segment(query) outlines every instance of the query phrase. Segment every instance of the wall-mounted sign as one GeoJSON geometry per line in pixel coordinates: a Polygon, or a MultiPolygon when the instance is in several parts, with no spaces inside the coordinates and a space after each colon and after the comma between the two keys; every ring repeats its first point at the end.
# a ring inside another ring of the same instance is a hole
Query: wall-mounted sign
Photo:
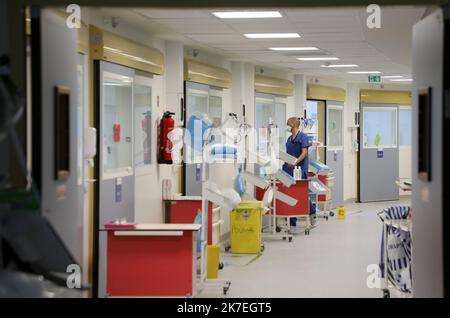
{"type": "Polygon", "coordinates": [[[333,158],[334,161],[337,161],[337,151],[334,151],[333,158]]]}
{"type": "Polygon", "coordinates": [[[369,75],[368,78],[368,82],[371,83],[381,83],[381,76],[379,75],[369,75]]]}
{"type": "Polygon", "coordinates": [[[384,156],[384,151],[382,149],[378,149],[377,152],[377,158],[383,158],[384,156]]]}

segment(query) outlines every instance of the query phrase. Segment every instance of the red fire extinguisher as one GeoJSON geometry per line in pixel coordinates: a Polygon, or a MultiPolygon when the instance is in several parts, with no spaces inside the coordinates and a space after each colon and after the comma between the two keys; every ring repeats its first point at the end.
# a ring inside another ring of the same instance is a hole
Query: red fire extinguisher
{"type": "Polygon", "coordinates": [[[176,114],[167,110],[163,115],[163,116],[160,122],[159,136],[158,163],[165,164],[173,164],[171,152],[173,146],[171,141],[169,140],[168,135],[174,128],[174,119],[171,117],[176,114]]]}

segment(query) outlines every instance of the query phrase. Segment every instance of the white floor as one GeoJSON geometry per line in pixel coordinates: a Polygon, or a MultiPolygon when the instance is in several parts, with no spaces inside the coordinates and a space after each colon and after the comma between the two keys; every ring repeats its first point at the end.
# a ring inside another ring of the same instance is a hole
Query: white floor
{"type": "MultiPolygon", "coordinates": [[[[389,205],[410,204],[410,198],[403,198],[399,201],[358,204],[354,203],[346,205],[348,215],[344,221],[332,218],[328,221],[320,219],[316,228],[312,229],[310,236],[305,236],[300,228],[291,243],[279,239],[264,241],[265,251],[260,256],[250,255],[243,255],[221,254],[221,260],[226,267],[220,271],[219,277],[233,281],[226,297],[381,297],[382,293],[379,289],[368,289],[366,282],[369,275],[366,268],[371,264],[378,264],[380,255],[380,245],[382,225],[376,213],[389,205]]],[[[221,293],[216,290],[208,289],[201,293],[200,297],[222,297],[221,293]]]]}

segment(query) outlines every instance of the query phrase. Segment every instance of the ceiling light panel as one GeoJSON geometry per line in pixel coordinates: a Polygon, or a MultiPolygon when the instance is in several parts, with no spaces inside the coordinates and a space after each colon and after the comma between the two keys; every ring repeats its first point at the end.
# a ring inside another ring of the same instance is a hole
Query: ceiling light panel
{"type": "Polygon", "coordinates": [[[326,61],[339,60],[339,58],[335,57],[301,57],[296,59],[303,61],[326,61]]]}
{"type": "Polygon", "coordinates": [[[386,79],[396,79],[404,77],[400,75],[387,75],[385,76],[381,76],[381,78],[386,79]]]}
{"type": "Polygon", "coordinates": [[[411,82],[414,80],[412,79],[391,79],[392,82],[411,82]]]}
{"type": "Polygon", "coordinates": [[[320,50],[316,47],[271,47],[273,48],[269,48],[269,50],[278,51],[313,51],[320,50]]]}
{"type": "Polygon", "coordinates": [[[328,68],[347,68],[358,67],[358,65],[356,64],[331,64],[327,65],[321,65],[321,67],[328,68]]]}
{"type": "Polygon", "coordinates": [[[280,12],[276,11],[230,11],[228,12],[213,12],[212,14],[217,17],[223,19],[242,19],[263,18],[281,18],[282,16],[280,12]]]}
{"type": "Polygon", "coordinates": [[[350,71],[346,73],[350,74],[379,74],[382,72],[378,71],[350,71]]]}
{"type": "Polygon", "coordinates": [[[245,37],[253,39],[267,39],[286,38],[300,38],[301,36],[297,33],[248,33],[243,35],[245,36],[245,37]]]}

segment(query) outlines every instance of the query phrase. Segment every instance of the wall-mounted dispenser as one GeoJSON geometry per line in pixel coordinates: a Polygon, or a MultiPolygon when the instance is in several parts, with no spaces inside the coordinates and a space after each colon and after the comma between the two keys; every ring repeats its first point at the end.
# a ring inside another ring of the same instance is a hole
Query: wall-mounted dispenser
{"type": "Polygon", "coordinates": [[[83,153],[84,159],[88,161],[90,163],[92,162],[91,166],[93,166],[93,158],[96,156],[97,152],[97,132],[96,128],[91,127],[87,127],[84,129],[83,142],[83,153]]]}

